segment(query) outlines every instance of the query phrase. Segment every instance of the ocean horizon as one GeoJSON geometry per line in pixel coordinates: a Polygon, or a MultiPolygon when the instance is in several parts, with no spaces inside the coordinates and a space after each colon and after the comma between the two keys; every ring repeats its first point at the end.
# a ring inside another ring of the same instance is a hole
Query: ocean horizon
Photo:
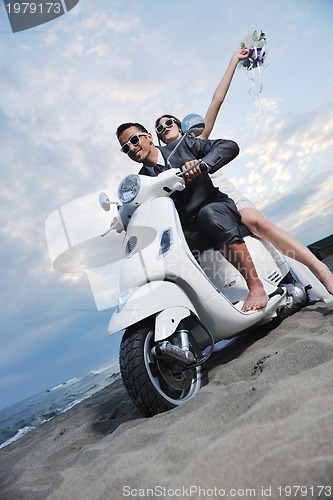
{"type": "Polygon", "coordinates": [[[32,431],[44,423],[49,421],[59,414],[64,413],[116,380],[120,377],[118,357],[106,363],[79,376],[71,379],[0,410],[0,449],[5,447],[21,438],[26,434],[32,431]]]}

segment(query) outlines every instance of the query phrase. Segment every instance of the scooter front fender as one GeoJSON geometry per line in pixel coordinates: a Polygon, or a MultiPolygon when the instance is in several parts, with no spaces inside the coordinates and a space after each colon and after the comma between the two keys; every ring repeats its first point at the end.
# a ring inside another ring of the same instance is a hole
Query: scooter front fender
{"type": "MultiPolygon", "coordinates": [[[[174,308],[171,314],[168,314],[169,326],[165,328],[157,329],[159,341],[172,333],[172,326],[177,327],[176,321],[179,321],[191,313],[197,315],[195,308],[183,290],[177,285],[173,283],[165,281],[154,281],[156,282],[147,283],[134,291],[120,311],[115,311],[110,320],[108,328],[109,334],[114,334],[144,319],[168,309],[174,308]]],[[[162,314],[161,320],[157,320],[157,324],[161,324],[162,320],[165,319],[162,314]]]]}

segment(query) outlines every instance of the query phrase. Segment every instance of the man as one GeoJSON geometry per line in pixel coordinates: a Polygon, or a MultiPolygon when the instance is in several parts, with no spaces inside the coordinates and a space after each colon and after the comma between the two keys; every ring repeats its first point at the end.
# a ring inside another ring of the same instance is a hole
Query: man
{"type": "MultiPolygon", "coordinates": [[[[249,290],[249,294],[242,308],[244,312],[261,308],[266,306],[268,299],[243,239],[239,226],[241,219],[240,215],[233,201],[214,186],[207,172],[202,173],[200,167],[196,167],[185,175],[187,185],[185,189],[172,195],[184,230],[185,235],[191,250],[201,250],[211,248],[221,251],[231,263],[237,267],[246,280],[249,290]]],[[[171,166],[167,164],[167,159],[177,143],[176,141],[162,148],[158,148],[154,145],[152,135],[140,123],[124,123],[118,127],[116,134],[123,152],[136,162],[144,165],[138,174],[155,176],[171,166]]],[[[171,158],[172,167],[184,170],[193,164],[196,160],[201,159],[207,171],[213,173],[236,157],[239,152],[238,146],[235,142],[227,140],[203,140],[190,137],[186,138],[171,158]]]]}

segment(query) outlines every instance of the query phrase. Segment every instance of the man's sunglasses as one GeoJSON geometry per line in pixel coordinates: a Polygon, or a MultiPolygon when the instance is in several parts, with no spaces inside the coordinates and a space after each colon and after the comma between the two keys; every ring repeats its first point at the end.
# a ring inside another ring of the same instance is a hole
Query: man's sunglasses
{"type": "Polygon", "coordinates": [[[147,134],[145,133],[138,133],[140,134],[136,134],[132,135],[128,141],[122,145],[120,150],[125,154],[128,154],[130,150],[130,144],[132,144],[134,146],[138,145],[140,140],[140,137],[143,136],[147,136],[147,134]]]}
{"type": "Polygon", "coordinates": [[[155,130],[156,130],[157,134],[162,134],[166,128],[170,128],[174,125],[172,124],[176,121],[172,118],[168,118],[164,123],[158,125],[155,130]]]}

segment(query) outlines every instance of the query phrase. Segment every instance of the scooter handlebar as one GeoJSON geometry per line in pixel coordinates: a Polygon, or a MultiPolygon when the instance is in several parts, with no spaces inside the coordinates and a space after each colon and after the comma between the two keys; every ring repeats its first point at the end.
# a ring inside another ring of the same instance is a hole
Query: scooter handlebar
{"type": "Polygon", "coordinates": [[[114,218],[111,223],[111,225],[109,229],[101,235],[102,237],[109,233],[110,232],[114,230],[115,230],[119,233],[121,233],[124,229],[124,227],[120,221],[116,218],[114,218]],[[116,219],[118,220],[115,220],[116,219]]]}
{"type": "Polygon", "coordinates": [[[202,173],[206,173],[208,171],[208,167],[205,162],[204,162],[200,159],[199,159],[192,165],[183,171],[177,174],[180,176],[184,177],[186,173],[187,173],[198,166],[199,164],[200,166],[200,170],[202,173]]]}

